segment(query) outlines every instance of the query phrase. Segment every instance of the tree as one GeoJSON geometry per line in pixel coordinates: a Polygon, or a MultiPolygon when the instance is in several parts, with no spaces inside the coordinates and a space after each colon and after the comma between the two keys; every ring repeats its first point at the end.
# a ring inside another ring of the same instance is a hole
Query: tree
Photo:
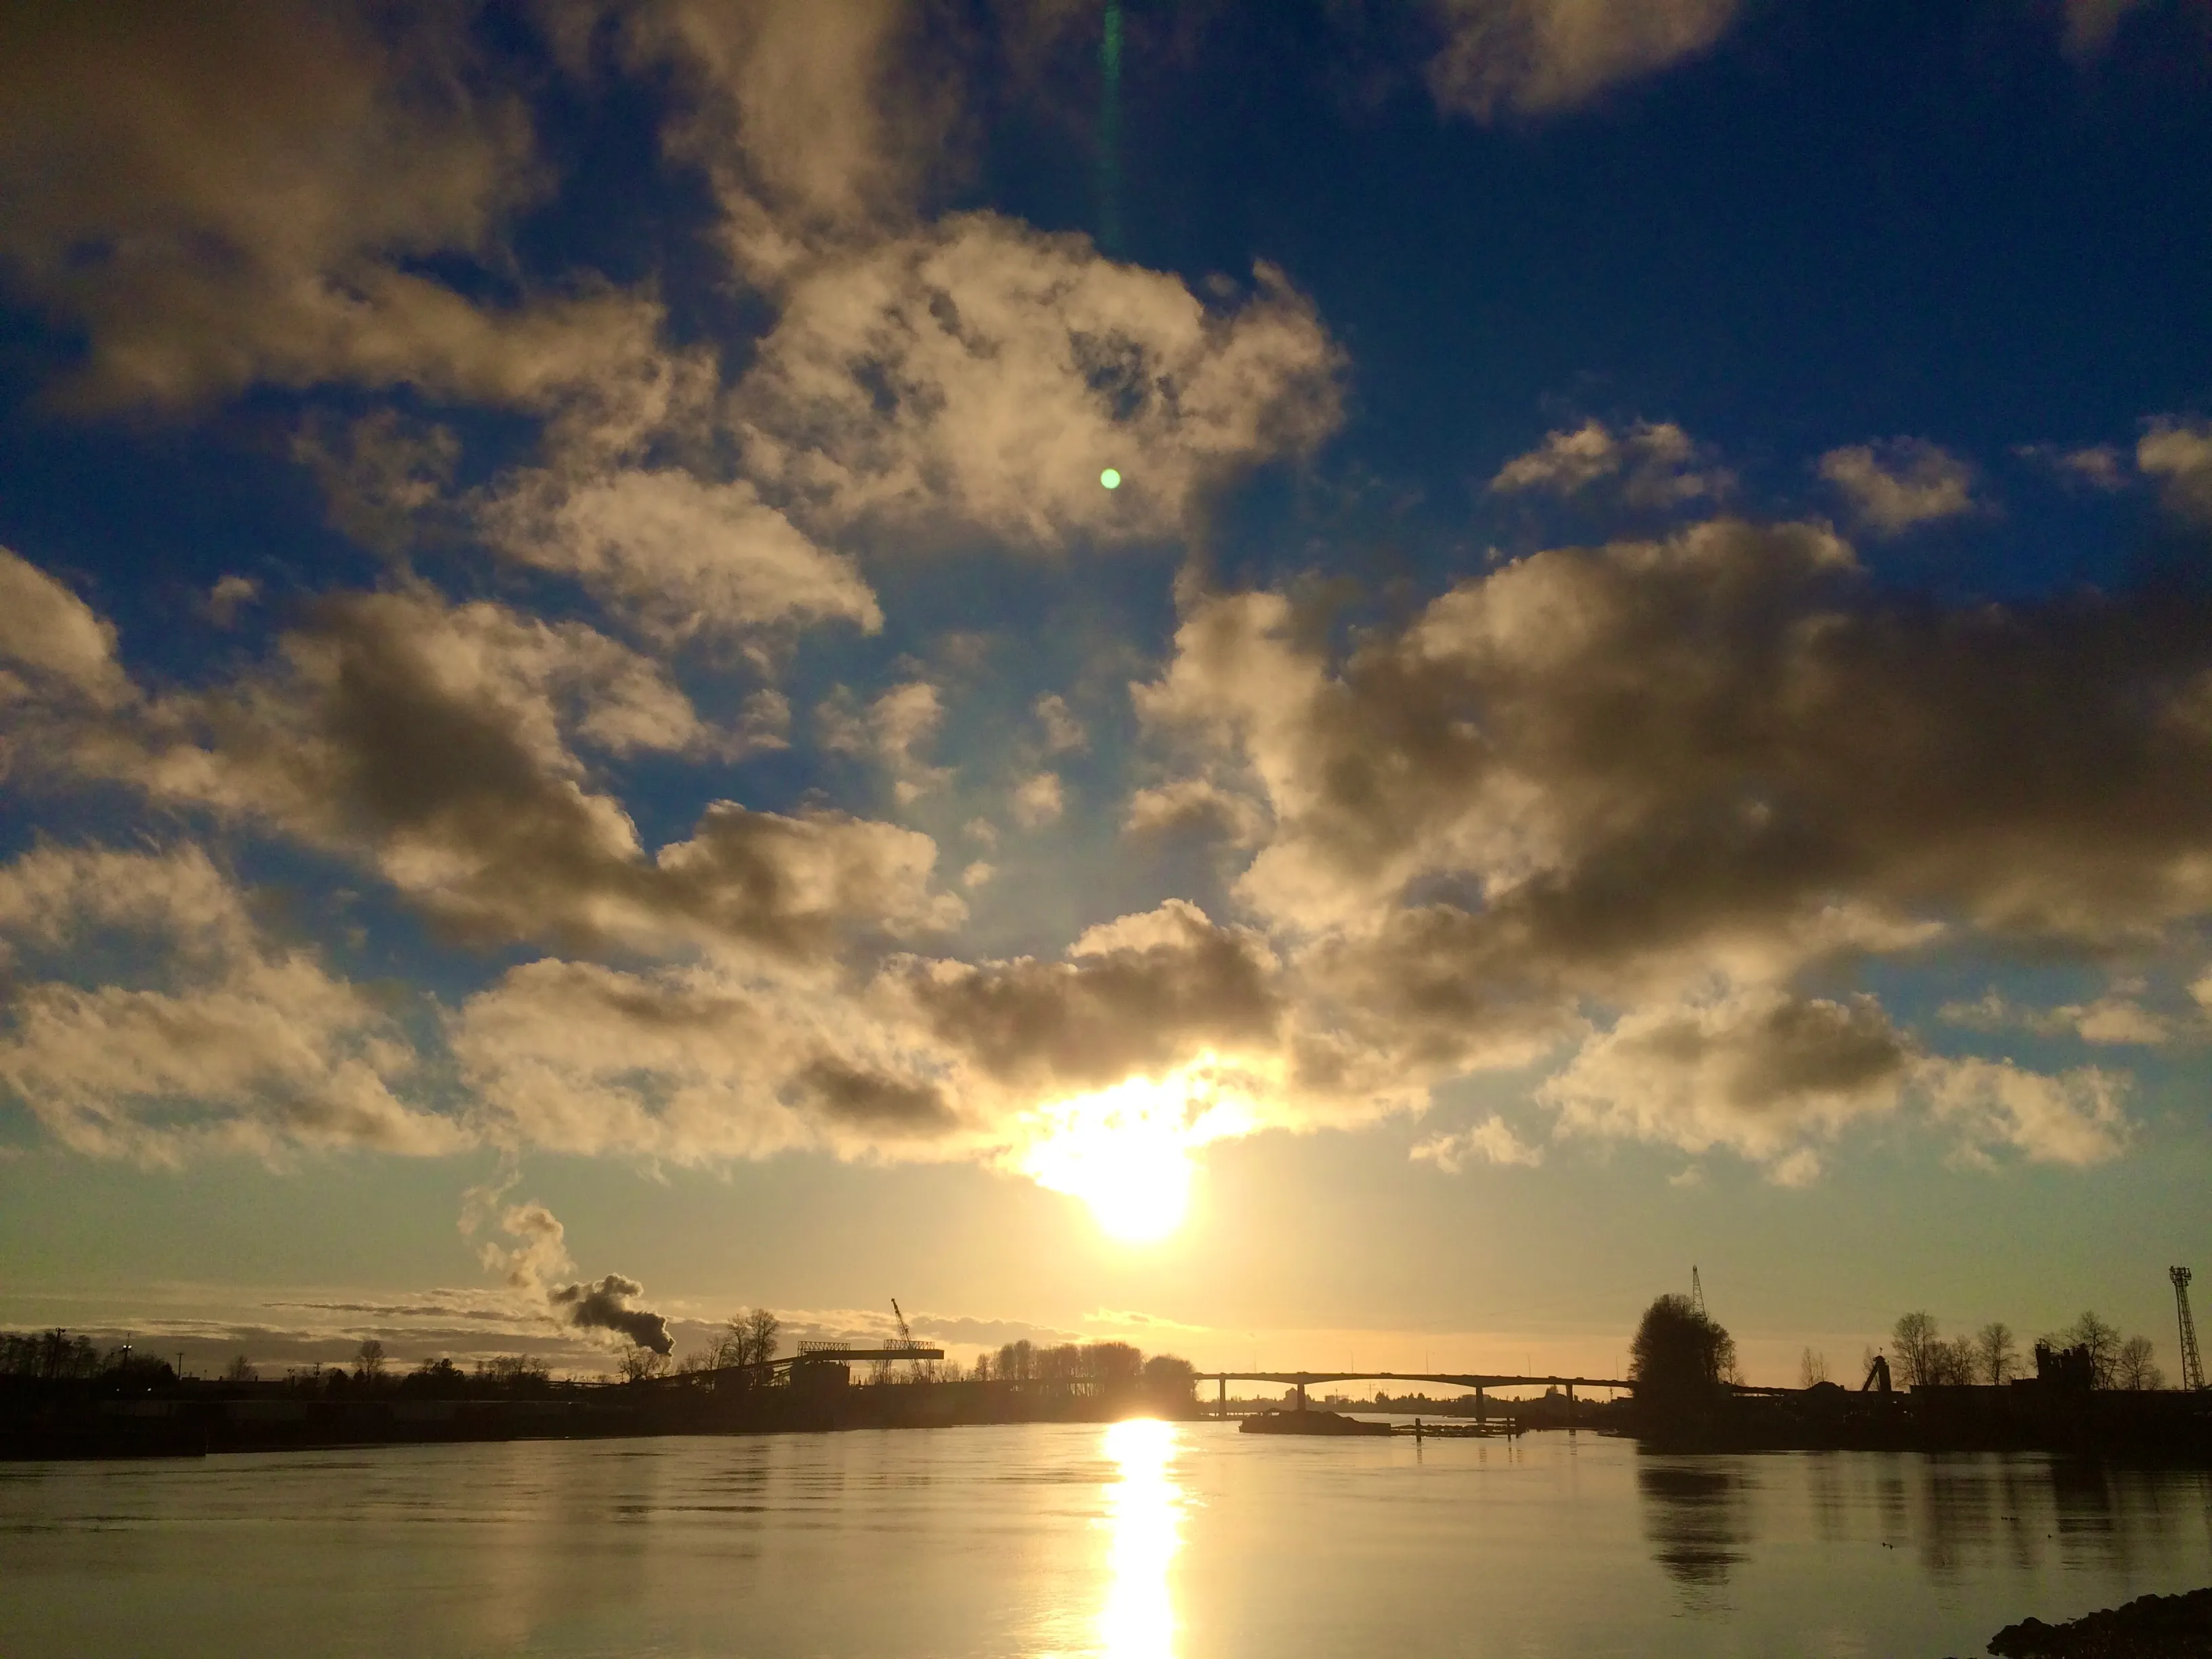
{"type": "Polygon", "coordinates": [[[2164,1386],[2163,1374],[2154,1360],[2154,1346],[2149,1339],[2139,1335],[2129,1338],[2119,1349],[2115,1363],[2115,1385],[2122,1389],[2136,1390],[2157,1389],[2164,1386]]]}
{"type": "Polygon", "coordinates": [[[623,1380],[627,1382],[639,1382],[664,1375],[668,1370],[670,1363],[667,1356],[641,1346],[633,1345],[621,1358],[618,1369],[623,1380]]]}
{"type": "Polygon", "coordinates": [[[1808,1389],[1830,1380],[1827,1365],[1824,1354],[1806,1346],[1802,1352],[1800,1370],[1800,1389],[1808,1389]]]}
{"type": "Polygon", "coordinates": [[[1195,1395],[1196,1371],[1190,1361],[1170,1354],[1158,1354],[1144,1360],[1143,1376],[1145,1389],[1157,1402],[1187,1405],[1195,1395]]]}
{"type": "Polygon", "coordinates": [[[386,1363],[386,1352],[380,1341],[373,1338],[364,1340],[360,1345],[356,1354],[357,1365],[363,1381],[373,1383],[381,1380],[385,1373],[386,1363]]]}
{"type": "Polygon", "coordinates": [[[2119,1331],[2093,1311],[2086,1311],[2075,1322],[2051,1340],[2053,1348],[2079,1347],[2086,1351],[2094,1388],[2109,1389],[2116,1385],[2118,1364],[2122,1345],[2119,1331]]]}
{"type": "Polygon", "coordinates": [[[1696,1310],[1686,1296],[1669,1294],[1658,1297],[1645,1311],[1632,1345],[1630,1373],[1638,1402],[1665,1412],[1711,1400],[1737,1372],[1734,1340],[1722,1327],[1696,1310]]]}
{"type": "Polygon", "coordinates": [[[1940,1340],[1937,1322],[1934,1316],[1922,1310],[1901,1315],[1893,1325],[1892,1347],[1894,1357],[1898,1386],[1908,1388],[1936,1381],[1930,1369],[1933,1352],[1940,1340]]]}
{"type": "Polygon", "coordinates": [[[1978,1370],[1983,1381],[1990,1386],[2004,1386],[2018,1364],[2014,1334],[2003,1322],[1992,1322],[1984,1327],[1975,1339],[1978,1370]]]}
{"type": "Polygon", "coordinates": [[[233,1358],[224,1374],[226,1381],[240,1383],[258,1381],[258,1371],[245,1353],[240,1353],[233,1358]]]}

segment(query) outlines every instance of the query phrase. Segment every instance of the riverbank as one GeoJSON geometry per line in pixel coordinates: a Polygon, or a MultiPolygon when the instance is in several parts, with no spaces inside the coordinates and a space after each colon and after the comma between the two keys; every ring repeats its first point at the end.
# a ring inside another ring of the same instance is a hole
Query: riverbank
{"type": "Polygon", "coordinates": [[[1101,1423],[1142,1414],[1188,1420],[1201,1414],[1192,1398],[1163,1398],[1141,1388],[1086,1389],[1079,1386],[963,1382],[892,1382],[829,1388],[693,1386],[671,1379],[641,1384],[544,1384],[526,1395],[429,1397],[394,1386],[333,1392],[286,1385],[182,1384],[170,1391],[114,1397],[69,1389],[18,1389],[0,1401],[0,1461],[168,1456],[339,1447],[657,1436],[751,1434],[1022,1423],[1101,1423]]]}
{"type": "Polygon", "coordinates": [[[1987,1651],[1999,1659],[2212,1659],[2212,1588],[2181,1595],[2142,1596],[2121,1606],[2052,1626],[2033,1617],[2005,1627],[1990,1640],[1987,1651]]]}

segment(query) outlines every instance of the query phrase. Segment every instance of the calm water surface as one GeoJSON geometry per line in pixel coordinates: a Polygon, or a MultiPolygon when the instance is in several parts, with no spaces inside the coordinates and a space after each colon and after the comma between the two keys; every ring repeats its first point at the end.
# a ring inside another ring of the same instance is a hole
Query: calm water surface
{"type": "Polygon", "coordinates": [[[1657,1459],[1595,1435],[1497,1442],[1297,1441],[1241,1437],[1227,1425],[1137,1424],[426,1448],[121,1464],[0,1466],[0,1656],[755,1656],[763,1658],[1085,1655],[1121,1659],[1455,1655],[1938,1656],[1978,1654],[1996,1628],[2030,1612],[2055,1620],[2133,1596],[2212,1584],[2212,1476],[2087,1470],[2040,1457],[1831,1455],[1657,1459]]]}

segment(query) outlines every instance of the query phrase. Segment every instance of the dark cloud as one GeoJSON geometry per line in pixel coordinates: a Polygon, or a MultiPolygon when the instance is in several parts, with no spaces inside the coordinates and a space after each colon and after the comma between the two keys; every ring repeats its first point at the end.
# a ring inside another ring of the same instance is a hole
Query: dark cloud
{"type": "Polygon", "coordinates": [[[187,7],[122,0],[112,5],[9,7],[0,19],[0,191],[10,206],[0,227],[0,270],[19,292],[85,329],[91,352],[70,392],[82,402],[182,404],[264,379],[298,387],[331,380],[412,385],[471,399],[540,405],[562,388],[621,378],[650,354],[659,313],[650,302],[602,291],[534,296],[506,308],[479,304],[421,270],[430,255],[498,262],[504,225],[544,186],[522,99],[483,87],[464,5],[398,9],[344,0],[222,0],[187,7]]]}
{"type": "Polygon", "coordinates": [[[648,857],[622,803],[601,789],[581,752],[693,751],[714,740],[661,665],[580,623],[548,623],[490,603],[452,606],[421,590],[334,598],[281,640],[278,660],[205,692],[176,693],[142,710],[49,727],[32,758],[50,775],[108,775],[169,804],[202,806],[362,859],[455,935],[494,943],[534,937],[587,951],[616,946],[659,953],[704,944],[750,947],[786,959],[821,956],[853,927],[910,933],[953,923],[964,913],[958,899],[930,891],[935,844],[915,831],[821,810],[790,817],[716,802],[691,836],[648,857]]]}
{"type": "Polygon", "coordinates": [[[902,971],[902,989],[931,1035],[1000,1083],[1062,1091],[1115,1082],[1134,1073],[1158,1073],[1209,1048],[1273,1047],[1285,1012],[1273,954],[1256,932],[1215,925],[1194,907],[1176,900],[1159,910],[1092,930],[1071,950],[1071,961],[914,964],[902,971]]]}

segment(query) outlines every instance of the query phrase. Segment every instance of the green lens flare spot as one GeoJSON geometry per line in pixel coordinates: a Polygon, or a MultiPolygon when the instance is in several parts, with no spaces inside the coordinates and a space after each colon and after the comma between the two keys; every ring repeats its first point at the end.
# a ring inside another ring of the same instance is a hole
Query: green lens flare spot
{"type": "Polygon", "coordinates": [[[1111,490],[1118,489],[1121,483],[1121,476],[1116,469],[1109,467],[1102,471],[1099,481],[1103,488],[1111,490]]]}

